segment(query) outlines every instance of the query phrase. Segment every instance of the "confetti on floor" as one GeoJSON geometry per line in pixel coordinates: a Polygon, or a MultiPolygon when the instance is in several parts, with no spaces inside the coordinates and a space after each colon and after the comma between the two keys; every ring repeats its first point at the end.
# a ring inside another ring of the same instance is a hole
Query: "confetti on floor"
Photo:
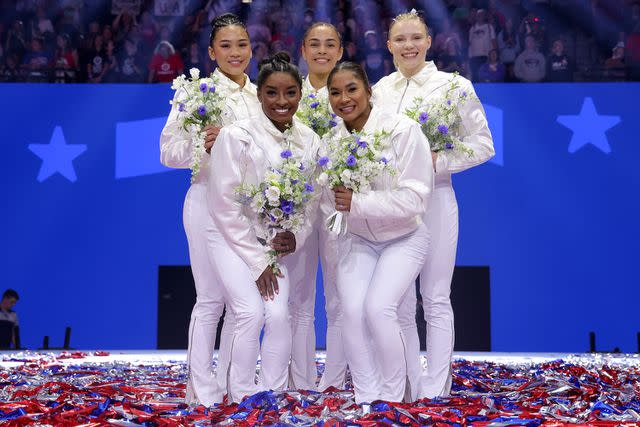
{"type": "MultiPolygon", "coordinates": [[[[561,426],[566,425],[611,426],[640,426],[640,357],[636,355],[582,355],[542,356],[483,353],[456,354],[452,397],[431,400],[425,399],[410,404],[400,403],[374,402],[370,405],[356,405],[351,390],[265,392],[249,397],[239,404],[223,404],[210,409],[188,406],[183,403],[186,377],[185,352],[158,352],[136,353],[78,352],[0,354],[0,423],[7,426],[165,426],[372,426],[561,426]]],[[[324,369],[324,355],[319,355],[317,363],[319,373],[324,369]]]]}

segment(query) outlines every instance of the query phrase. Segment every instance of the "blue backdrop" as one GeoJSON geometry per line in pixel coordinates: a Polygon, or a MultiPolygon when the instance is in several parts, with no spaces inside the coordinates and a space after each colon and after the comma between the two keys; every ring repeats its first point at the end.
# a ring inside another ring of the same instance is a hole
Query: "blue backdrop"
{"type": "MultiPolygon", "coordinates": [[[[0,86],[0,133],[5,161],[0,173],[5,208],[0,211],[2,230],[1,248],[2,288],[13,287],[22,295],[17,307],[21,320],[23,346],[39,347],[43,335],[51,335],[53,345],[62,345],[64,326],[72,326],[74,348],[156,348],[158,265],[188,265],[187,245],[182,225],[182,203],[189,183],[189,171],[170,171],[159,164],[158,136],[169,109],[170,87],[163,85],[4,85],[0,86]]],[[[640,185],[637,102],[640,97],[640,84],[477,85],[478,94],[485,103],[498,152],[492,162],[454,177],[460,208],[460,240],[457,265],[489,265],[491,269],[492,348],[499,351],[586,351],[588,330],[597,331],[600,348],[619,346],[627,352],[636,351],[635,333],[640,330],[637,266],[640,209],[638,199],[640,185]]],[[[318,345],[324,346],[324,316],[317,308],[318,345]]]]}

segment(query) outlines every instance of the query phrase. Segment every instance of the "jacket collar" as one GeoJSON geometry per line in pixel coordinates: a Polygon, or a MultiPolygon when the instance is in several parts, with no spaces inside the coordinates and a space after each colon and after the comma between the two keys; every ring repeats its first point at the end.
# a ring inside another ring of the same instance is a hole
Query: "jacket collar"
{"type": "Polygon", "coordinates": [[[220,84],[224,86],[228,90],[233,92],[237,92],[246,91],[255,95],[256,95],[256,90],[254,85],[250,81],[249,77],[245,73],[245,83],[242,87],[237,83],[231,79],[221,72],[219,68],[216,68],[213,74],[218,80],[220,84]]]}
{"type": "Polygon", "coordinates": [[[405,83],[406,80],[413,81],[419,86],[423,85],[434,75],[437,70],[437,68],[433,62],[434,61],[426,61],[424,65],[421,70],[414,75],[408,78],[403,75],[401,71],[397,71],[393,82],[395,86],[396,85],[401,83],[405,83]]]}

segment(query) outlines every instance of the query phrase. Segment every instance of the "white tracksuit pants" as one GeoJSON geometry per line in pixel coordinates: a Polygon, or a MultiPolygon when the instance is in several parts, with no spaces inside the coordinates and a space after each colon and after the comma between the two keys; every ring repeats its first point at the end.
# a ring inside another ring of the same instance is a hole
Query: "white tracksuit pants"
{"type": "Polygon", "coordinates": [[[338,260],[337,253],[338,247],[336,238],[331,236],[322,222],[319,227],[319,245],[321,260],[327,325],[326,336],[326,346],[325,369],[318,387],[318,391],[323,391],[330,387],[335,387],[339,389],[344,389],[347,366],[342,335],[343,316],[336,284],[336,271],[338,260]]]}
{"type": "Polygon", "coordinates": [[[189,246],[189,252],[191,267],[196,289],[196,302],[192,311],[189,328],[187,362],[189,369],[189,376],[187,384],[186,397],[187,403],[200,403],[208,407],[223,400],[224,389],[220,388],[213,371],[212,366],[214,347],[218,324],[224,308],[224,295],[220,278],[215,267],[211,264],[208,251],[207,240],[217,236],[221,238],[209,214],[206,203],[207,183],[195,183],[189,189],[185,199],[183,211],[183,221],[189,246]]]}
{"type": "Polygon", "coordinates": [[[357,402],[369,402],[379,399],[398,402],[404,400],[407,389],[416,386],[407,381],[407,358],[417,359],[418,354],[407,354],[398,316],[398,307],[413,284],[425,260],[430,235],[423,223],[416,230],[405,236],[386,242],[372,242],[355,235],[349,235],[351,244],[341,245],[340,255],[344,257],[338,265],[337,286],[343,312],[343,337],[345,352],[352,376],[357,402]]]}
{"type": "Polygon", "coordinates": [[[291,288],[289,299],[289,309],[291,316],[292,338],[292,345],[289,384],[289,388],[295,389],[316,390],[317,371],[315,361],[315,348],[316,342],[314,316],[316,289],[316,279],[318,264],[318,236],[317,229],[313,230],[302,247],[298,248],[294,253],[282,258],[282,263],[286,265],[289,272],[289,280],[291,288]]]}
{"type": "Polygon", "coordinates": [[[229,397],[233,402],[238,402],[245,396],[253,394],[261,390],[283,390],[287,385],[289,360],[291,352],[291,330],[288,307],[289,289],[289,274],[285,264],[281,263],[283,278],[278,278],[279,292],[273,300],[264,301],[261,296],[246,264],[231,248],[224,240],[212,239],[208,242],[215,266],[224,278],[223,287],[228,309],[232,312],[235,322],[230,348],[230,362],[227,377],[227,389],[229,397]],[[255,369],[259,352],[261,356],[261,365],[259,385],[255,384],[255,369]],[[264,334],[260,348],[260,334],[264,324],[264,334]]]}
{"type": "MultiPolygon", "coordinates": [[[[449,395],[451,388],[451,361],[454,344],[454,320],[450,297],[451,282],[455,263],[458,235],[458,208],[454,190],[451,184],[450,176],[436,177],[435,188],[430,200],[430,206],[423,219],[431,234],[431,242],[425,263],[420,274],[420,286],[426,323],[427,367],[421,382],[421,386],[418,397],[432,397],[449,395]]],[[[413,302],[404,302],[400,314],[403,331],[415,330],[415,294],[413,302]]],[[[409,346],[420,348],[417,334],[408,334],[409,346]]]]}

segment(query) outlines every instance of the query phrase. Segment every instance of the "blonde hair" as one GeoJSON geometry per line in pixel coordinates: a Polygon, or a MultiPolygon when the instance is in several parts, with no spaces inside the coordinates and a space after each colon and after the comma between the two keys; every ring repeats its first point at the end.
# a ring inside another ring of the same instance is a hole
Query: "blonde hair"
{"type": "Polygon", "coordinates": [[[422,16],[414,9],[409,12],[399,14],[391,21],[388,32],[388,37],[390,37],[392,29],[394,25],[400,22],[408,20],[417,20],[424,26],[427,36],[430,36],[429,28],[422,16]]]}

